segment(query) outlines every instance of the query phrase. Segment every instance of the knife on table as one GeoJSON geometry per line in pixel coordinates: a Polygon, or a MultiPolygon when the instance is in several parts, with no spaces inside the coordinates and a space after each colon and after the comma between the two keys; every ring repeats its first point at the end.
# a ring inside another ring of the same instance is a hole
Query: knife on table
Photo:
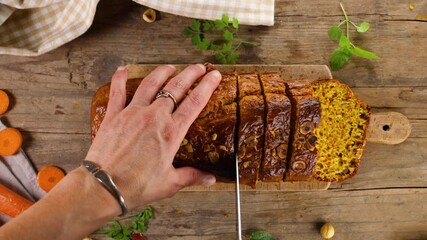
{"type": "Polygon", "coordinates": [[[237,152],[235,155],[236,169],[236,200],[237,218],[237,226],[238,240],[242,240],[242,236],[241,219],[241,214],[240,195],[240,190],[239,175],[238,156],[237,152]]]}

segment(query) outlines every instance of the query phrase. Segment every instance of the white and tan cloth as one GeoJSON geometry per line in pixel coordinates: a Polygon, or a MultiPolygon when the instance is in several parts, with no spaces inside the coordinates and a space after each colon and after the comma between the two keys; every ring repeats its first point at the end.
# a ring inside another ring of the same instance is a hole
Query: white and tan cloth
{"type": "MultiPolygon", "coordinates": [[[[46,193],[38,186],[37,182],[37,178],[36,171],[31,162],[22,149],[20,149],[17,153],[11,156],[0,156],[0,183],[14,191],[29,200],[34,202],[43,197],[46,193]]],[[[9,221],[11,219],[4,215],[0,214],[0,225],[5,222],[9,221]]],[[[0,130],[7,128],[0,119],[0,130]]]]}
{"type": "MultiPolygon", "coordinates": [[[[94,17],[99,0],[0,0],[0,54],[18,55],[25,56],[36,56],[45,53],[58,47],[76,38],[86,32],[91,25],[94,17]]],[[[214,1],[210,0],[133,0],[138,3],[160,11],[193,18],[204,19],[216,19],[221,18],[222,14],[228,14],[229,16],[238,18],[241,24],[254,25],[265,25],[270,26],[274,24],[274,0],[218,0],[214,1]]]]}

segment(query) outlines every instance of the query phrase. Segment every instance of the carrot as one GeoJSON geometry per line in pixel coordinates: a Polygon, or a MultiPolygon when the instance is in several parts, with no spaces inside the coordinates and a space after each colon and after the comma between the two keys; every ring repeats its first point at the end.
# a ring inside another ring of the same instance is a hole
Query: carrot
{"type": "Polygon", "coordinates": [[[45,166],[38,172],[37,179],[38,184],[44,191],[49,192],[65,175],[63,171],[59,168],[54,166],[45,166]]]}
{"type": "Polygon", "coordinates": [[[5,156],[9,156],[14,154],[21,148],[23,140],[23,138],[21,134],[18,129],[12,128],[7,128],[5,129],[0,131],[0,155],[5,156]]]}
{"type": "Polygon", "coordinates": [[[1,184],[0,185],[0,213],[4,214],[13,218],[15,217],[30,207],[33,203],[25,198],[16,193],[10,189],[1,184]]]}
{"type": "Polygon", "coordinates": [[[0,90],[0,115],[4,114],[8,109],[9,105],[9,98],[7,94],[2,90],[0,90]]]}

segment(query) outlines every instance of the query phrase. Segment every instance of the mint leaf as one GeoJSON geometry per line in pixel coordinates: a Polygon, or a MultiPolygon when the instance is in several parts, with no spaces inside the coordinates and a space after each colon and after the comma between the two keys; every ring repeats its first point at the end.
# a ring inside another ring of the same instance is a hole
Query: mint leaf
{"type": "Polygon", "coordinates": [[[199,20],[193,19],[192,22],[192,29],[195,31],[200,31],[201,22],[199,20]]]}
{"type": "Polygon", "coordinates": [[[356,28],[357,32],[363,33],[367,31],[368,31],[369,27],[370,29],[370,24],[367,22],[362,22],[359,27],[358,25],[356,28]]]}
{"type": "Polygon", "coordinates": [[[237,18],[233,18],[232,25],[235,29],[239,29],[238,28],[239,23],[237,18]]]}
{"type": "Polygon", "coordinates": [[[250,237],[250,240],[273,240],[273,236],[269,233],[266,231],[261,230],[259,231],[253,232],[250,237]]]}
{"type": "Polygon", "coordinates": [[[339,48],[335,49],[331,57],[330,63],[332,71],[336,71],[340,69],[350,60],[352,56],[352,52],[349,49],[345,48],[339,48]]]}
{"type": "Polygon", "coordinates": [[[224,14],[222,15],[222,19],[221,19],[224,24],[227,25],[229,24],[229,19],[228,15],[224,14]]]}
{"type": "Polygon", "coordinates": [[[351,48],[352,53],[357,56],[364,58],[371,59],[380,59],[375,53],[371,52],[368,51],[357,47],[356,47],[352,49],[351,48]]]}
{"type": "Polygon", "coordinates": [[[340,40],[340,38],[342,34],[342,30],[337,26],[332,26],[328,31],[328,35],[331,40],[336,40],[334,41],[340,40]]]}
{"type": "Polygon", "coordinates": [[[229,41],[233,40],[233,33],[229,32],[231,31],[225,30],[223,34],[224,39],[225,39],[229,41]]]}
{"type": "Polygon", "coordinates": [[[229,25],[227,24],[226,24],[221,20],[215,20],[214,25],[215,23],[215,28],[219,30],[223,29],[227,26],[229,25]]]}
{"type": "Polygon", "coordinates": [[[343,48],[349,48],[351,47],[351,43],[349,39],[344,35],[342,34],[340,37],[339,42],[339,46],[343,48]]]}

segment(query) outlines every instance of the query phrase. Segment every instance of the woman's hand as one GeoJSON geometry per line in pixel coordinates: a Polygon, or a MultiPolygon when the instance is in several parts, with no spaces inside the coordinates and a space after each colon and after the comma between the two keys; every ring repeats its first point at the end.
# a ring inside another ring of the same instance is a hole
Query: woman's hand
{"type": "Polygon", "coordinates": [[[155,100],[156,95],[161,89],[164,84],[175,72],[175,67],[168,65],[158,67],[145,78],[138,88],[130,104],[125,108],[127,72],[127,68],[119,68],[112,78],[109,101],[105,117],[85,160],[93,161],[113,177],[127,204],[129,209],[141,207],[150,202],[173,196],[178,191],[186,186],[197,185],[210,185],[215,183],[215,176],[190,167],[176,169],[172,165],[173,159],[190,126],[194,121],[207,103],[213,92],[219,84],[222,76],[217,70],[206,73],[205,65],[197,64],[188,67],[170,80],[163,89],[174,96],[178,104],[176,110],[171,98],[161,97],[155,100]],[[201,82],[192,90],[190,94],[186,95],[192,84],[203,75],[201,82]]]}

